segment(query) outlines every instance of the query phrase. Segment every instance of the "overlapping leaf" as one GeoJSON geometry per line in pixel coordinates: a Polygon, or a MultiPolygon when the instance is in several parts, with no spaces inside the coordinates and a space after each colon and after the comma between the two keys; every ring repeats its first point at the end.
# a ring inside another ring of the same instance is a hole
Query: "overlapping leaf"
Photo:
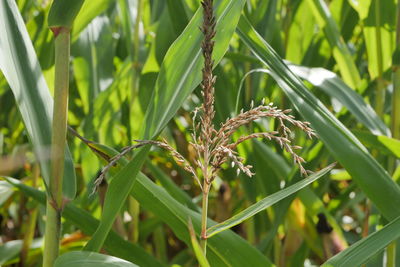
{"type": "Polygon", "coordinates": [[[239,36],[259,59],[270,68],[273,77],[284,91],[299,112],[312,126],[331,153],[346,169],[352,176],[358,185],[377,207],[382,214],[388,219],[393,219],[400,215],[400,188],[391,178],[385,170],[378,164],[354,135],[324,107],[322,103],[313,95],[309,92],[305,86],[299,79],[284,63],[268,44],[257,33],[248,22],[246,18],[242,17],[239,23],[238,30],[239,36]]]}
{"type": "MultiPolygon", "coordinates": [[[[187,97],[201,81],[201,70],[203,60],[201,56],[201,49],[200,45],[203,38],[202,34],[198,28],[201,24],[202,18],[202,14],[201,9],[199,9],[183,32],[173,44],[168,51],[165,57],[158,77],[153,95],[146,114],[146,124],[143,136],[146,139],[155,138],[174,115],[187,97]]],[[[135,181],[135,177],[138,173],[150,148],[146,147],[139,151],[131,162],[127,165],[115,176],[110,184],[106,197],[101,222],[99,227],[95,234],[86,247],[86,250],[99,251],[109,231],[116,216],[132,188],[135,181]]],[[[220,61],[226,51],[239,19],[245,0],[230,0],[228,1],[215,1],[216,24],[217,34],[215,38],[214,59],[216,64],[220,61]]]]}
{"type": "MultiPolygon", "coordinates": [[[[48,185],[50,173],[49,151],[51,142],[51,122],[53,106],[53,100],[50,95],[49,90],[44,78],[35,52],[22,18],[14,1],[10,0],[0,1],[0,68],[7,80],[13,93],[33,147],[40,162],[42,175],[48,185]]],[[[63,188],[64,193],[67,198],[74,198],[76,190],[75,171],[72,162],[71,156],[68,149],[66,149],[63,188]]]]}

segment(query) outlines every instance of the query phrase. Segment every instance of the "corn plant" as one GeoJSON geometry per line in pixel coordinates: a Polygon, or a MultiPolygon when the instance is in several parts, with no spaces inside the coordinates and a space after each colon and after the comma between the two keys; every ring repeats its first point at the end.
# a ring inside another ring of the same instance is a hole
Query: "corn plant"
{"type": "Polygon", "coordinates": [[[86,1],[0,0],[0,191],[0,266],[90,266],[94,265],[139,266],[396,266],[400,206],[399,167],[400,135],[398,57],[400,4],[392,0],[353,1],[349,0],[249,0],[150,0],[86,1]]]}

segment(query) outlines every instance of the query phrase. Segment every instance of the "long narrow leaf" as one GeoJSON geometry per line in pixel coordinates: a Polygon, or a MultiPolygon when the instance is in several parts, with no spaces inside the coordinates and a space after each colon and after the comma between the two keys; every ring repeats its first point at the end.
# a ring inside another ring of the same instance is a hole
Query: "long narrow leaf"
{"type": "Polygon", "coordinates": [[[252,27],[249,23],[243,16],[239,23],[238,32],[239,36],[260,60],[270,68],[273,77],[284,91],[301,115],[310,123],[331,153],[348,171],[359,186],[377,207],[382,214],[388,219],[393,219],[400,215],[400,188],[391,178],[381,165],[380,166],[367,150],[353,134],[325,108],[321,102],[312,94],[308,91],[306,87],[296,75],[292,73],[282,60],[252,27]]]}
{"type": "Polygon", "coordinates": [[[80,11],[75,19],[74,24],[72,35],[72,40],[76,40],[76,39],[81,31],[96,17],[106,10],[111,4],[115,2],[116,1],[108,0],[98,0],[94,1],[84,1],[80,11]]]}
{"type": "Polygon", "coordinates": [[[210,264],[209,264],[205,255],[198,241],[194,230],[191,221],[189,221],[189,230],[191,242],[194,252],[199,263],[201,267],[210,267],[210,264]]]}
{"type": "MultiPolygon", "coordinates": [[[[132,194],[140,203],[143,207],[159,217],[173,230],[175,234],[189,246],[191,242],[188,231],[188,218],[191,218],[195,229],[198,235],[200,233],[201,215],[184,206],[171,197],[164,189],[156,185],[148,178],[144,175],[140,173],[135,184],[132,194]]],[[[247,266],[274,266],[269,260],[256,249],[239,236],[228,230],[211,239],[207,242],[209,262],[213,266],[247,266]]],[[[115,232],[111,231],[108,236],[105,242],[105,249],[113,255],[136,263],[141,266],[163,266],[139,247],[122,239],[115,232]]],[[[77,226],[84,232],[88,234],[93,233],[99,222],[91,216],[85,211],[70,203],[64,209],[63,216],[77,226]]],[[[6,179],[20,190],[40,203],[45,204],[46,198],[45,194],[36,189],[25,185],[16,180],[6,179]]],[[[217,224],[209,219],[208,225],[217,224]]]]}
{"type": "Polygon", "coordinates": [[[50,9],[49,14],[48,21],[49,27],[65,27],[72,28],[73,23],[83,4],[85,0],[54,0],[50,9]]]}
{"type": "Polygon", "coordinates": [[[314,15],[318,24],[323,30],[328,41],[332,49],[334,57],[339,67],[342,76],[344,81],[351,87],[355,90],[359,85],[361,80],[360,75],[356,66],[352,58],[352,56],[346,44],[343,39],[340,35],[339,29],[326,4],[323,0],[308,0],[308,4],[311,6],[311,11],[314,15]]]}
{"type": "Polygon", "coordinates": [[[254,204],[237,214],[223,222],[218,224],[211,227],[207,230],[207,236],[210,237],[214,236],[214,235],[232,227],[239,224],[244,221],[269,207],[283,199],[297,192],[305,187],[311,183],[322,177],[330,171],[335,165],[331,165],[304,179],[297,183],[279,191],[261,200],[254,204]]]}
{"type": "MultiPolygon", "coordinates": [[[[200,225],[201,215],[180,203],[173,197],[166,192],[165,189],[156,185],[144,175],[140,173],[131,195],[138,200],[141,206],[155,214],[160,218],[173,230],[175,234],[189,246],[191,243],[187,230],[188,226],[188,218],[191,218],[198,235],[200,232],[200,225]]],[[[226,231],[217,236],[207,242],[210,260],[213,265],[221,262],[228,266],[242,266],[246,263],[242,257],[247,257],[253,259],[248,263],[254,266],[272,266],[272,264],[266,257],[259,257],[262,255],[249,244],[231,231],[226,231]]],[[[96,155],[102,157],[111,158],[119,153],[111,148],[104,145],[96,144],[92,144],[96,155]]],[[[120,169],[127,164],[127,160],[123,157],[114,168],[120,169]]],[[[208,225],[217,224],[209,219],[208,225]]]]}
{"type": "Polygon", "coordinates": [[[385,226],[381,229],[377,231],[365,238],[357,242],[348,248],[336,255],[331,258],[321,266],[328,267],[349,267],[360,266],[368,261],[372,257],[376,254],[381,251],[389,244],[400,237],[400,217],[398,217],[385,226]]]}
{"type": "Polygon", "coordinates": [[[66,253],[57,258],[54,265],[56,267],[67,267],[71,266],[78,267],[110,267],[108,266],[117,267],[139,267],[134,264],[118,258],[107,255],[92,252],[78,251],[66,253]]]}
{"type": "MultiPolygon", "coordinates": [[[[200,46],[202,39],[202,34],[198,28],[201,24],[202,18],[202,13],[200,8],[194,16],[184,31],[169,49],[164,60],[156,83],[156,87],[150,104],[146,114],[146,126],[144,132],[144,139],[154,138],[162,129],[174,115],[187,97],[201,81],[201,68],[203,60],[201,56],[201,50],[200,46]]],[[[86,250],[99,251],[107,235],[111,228],[115,218],[129,194],[135,182],[136,177],[143,163],[149,149],[147,146],[134,156],[133,160],[127,165],[113,178],[106,196],[101,223],[95,234],[86,246],[86,250]]],[[[217,34],[215,38],[214,59],[216,63],[222,58],[229,44],[231,38],[236,28],[245,0],[234,0],[224,1],[220,0],[215,2],[215,13],[217,18],[216,22],[217,34]]]]}
{"type": "MultiPolygon", "coordinates": [[[[5,0],[0,2],[0,68],[7,80],[10,86],[21,114],[31,142],[38,158],[40,162],[42,175],[48,185],[50,173],[49,151],[51,143],[51,122],[53,106],[53,100],[50,95],[48,87],[44,78],[35,52],[21,15],[14,0],[5,0]]],[[[75,172],[73,165],[71,156],[68,149],[66,148],[64,178],[63,189],[65,197],[73,199],[76,191],[75,172]]]]}
{"type": "MultiPolygon", "coordinates": [[[[108,236],[105,242],[105,248],[110,254],[120,258],[134,262],[142,266],[153,266],[162,267],[163,265],[139,246],[131,243],[125,240],[113,231],[111,231],[108,236]]],[[[75,206],[71,203],[68,203],[64,208],[62,216],[75,225],[86,234],[90,235],[94,232],[99,223],[97,219],[93,218],[89,213],[75,206]]],[[[15,179],[5,177],[1,177],[27,195],[32,198],[44,206],[46,202],[46,194],[34,188],[28,186],[15,179]]]]}
{"type": "MultiPolygon", "coordinates": [[[[199,237],[201,229],[201,215],[184,206],[171,197],[162,187],[155,185],[152,181],[142,174],[139,174],[135,185],[133,189],[132,194],[139,202],[143,208],[148,210],[155,214],[166,223],[174,232],[177,237],[185,242],[189,246],[191,243],[188,231],[188,219],[191,218],[195,231],[199,237]]],[[[262,253],[252,246],[242,238],[230,230],[226,230],[207,241],[207,257],[211,266],[275,266],[262,253]]],[[[208,219],[208,225],[212,225],[217,224],[213,221],[208,219]]]]}
{"type": "Polygon", "coordinates": [[[378,116],[371,106],[363,100],[363,99],[359,94],[344,83],[335,73],[323,68],[309,68],[301,66],[289,65],[290,70],[301,78],[306,80],[327,94],[337,99],[355,116],[357,120],[368,128],[372,133],[380,135],[386,135],[390,136],[390,130],[378,116]]]}

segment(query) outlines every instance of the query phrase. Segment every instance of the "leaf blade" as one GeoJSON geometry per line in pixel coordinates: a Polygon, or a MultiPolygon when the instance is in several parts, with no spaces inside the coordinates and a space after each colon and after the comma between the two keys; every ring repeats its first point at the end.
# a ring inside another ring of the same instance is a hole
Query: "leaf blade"
{"type": "Polygon", "coordinates": [[[299,182],[277,192],[261,200],[242,211],[230,218],[223,222],[213,226],[207,229],[207,237],[209,238],[213,236],[218,233],[237,225],[265,209],[269,207],[283,199],[295,193],[323,176],[329,172],[335,165],[331,165],[304,179],[299,182]]]}
{"type": "Polygon", "coordinates": [[[137,267],[139,266],[130,262],[111,256],[92,252],[80,251],[72,251],[74,252],[69,252],[62,255],[57,258],[54,265],[56,267],[65,267],[69,266],[84,267],[106,267],[110,266],[117,267],[137,267]]]}
{"type": "MultiPolygon", "coordinates": [[[[3,38],[0,38],[0,68],[7,80],[15,97],[17,104],[36,155],[40,163],[42,176],[44,177],[45,185],[49,185],[50,170],[49,151],[51,143],[51,123],[53,111],[53,100],[50,94],[34,49],[20,13],[14,1],[7,0],[5,1],[0,1],[0,34],[3,38]]],[[[64,196],[72,200],[76,193],[76,177],[71,155],[67,146],[65,154],[65,163],[63,185],[64,196]]]]}
{"type": "Polygon", "coordinates": [[[380,212],[388,219],[393,219],[400,215],[400,188],[391,178],[381,165],[379,165],[357,138],[339,121],[335,118],[315,96],[309,92],[306,87],[295,74],[294,75],[273,50],[252,27],[249,23],[243,16],[239,23],[238,29],[238,33],[240,37],[260,60],[270,68],[273,77],[284,91],[299,112],[312,126],[334,157],[346,168],[358,185],[366,194],[377,207],[380,212]]]}

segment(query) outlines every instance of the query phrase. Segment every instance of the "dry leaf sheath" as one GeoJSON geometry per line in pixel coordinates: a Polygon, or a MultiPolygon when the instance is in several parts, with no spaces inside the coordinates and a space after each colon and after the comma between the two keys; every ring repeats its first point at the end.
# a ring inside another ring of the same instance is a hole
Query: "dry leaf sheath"
{"type": "Polygon", "coordinates": [[[251,103],[251,109],[247,111],[242,111],[235,117],[229,118],[216,129],[213,123],[215,113],[214,106],[214,87],[216,79],[212,72],[214,63],[212,56],[214,44],[216,21],[213,11],[213,0],[204,0],[202,3],[204,18],[203,24],[200,29],[204,35],[204,39],[201,45],[204,59],[204,66],[202,70],[202,80],[201,84],[203,100],[202,106],[194,111],[193,122],[194,127],[191,144],[194,148],[198,157],[193,165],[165,141],[135,140],[137,144],[127,147],[120,154],[113,158],[103,170],[96,184],[102,180],[108,169],[131,150],[148,144],[155,145],[170,152],[177,163],[183,167],[186,171],[190,172],[199,185],[203,193],[202,214],[202,229],[201,236],[203,240],[203,248],[205,252],[206,239],[208,196],[211,184],[216,177],[223,164],[229,161],[232,167],[237,167],[237,174],[242,172],[250,177],[255,174],[251,172],[252,166],[244,164],[244,158],[240,157],[236,151],[237,146],[246,140],[258,138],[268,139],[279,144],[281,148],[291,154],[295,162],[299,167],[302,174],[307,175],[306,171],[303,167],[304,159],[294,152],[302,147],[292,145],[291,136],[291,130],[286,124],[291,125],[305,132],[310,139],[315,135],[314,131],[309,127],[309,123],[296,120],[289,114],[292,110],[281,110],[271,104],[266,105],[263,103],[255,108],[251,103]],[[278,124],[277,131],[254,133],[239,137],[236,141],[232,141],[232,135],[241,127],[261,118],[269,118],[277,120],[278,124]],[[200,170],[200,178],[196,170],[200,170]]]}

